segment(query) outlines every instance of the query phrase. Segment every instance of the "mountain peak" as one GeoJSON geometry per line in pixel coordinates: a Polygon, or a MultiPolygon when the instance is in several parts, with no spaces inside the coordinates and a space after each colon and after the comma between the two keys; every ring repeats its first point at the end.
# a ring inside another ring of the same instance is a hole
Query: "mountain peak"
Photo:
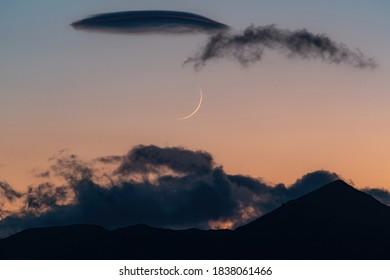
{"type": "Polygon", "coordinates": [[[378,244],[388,244],[387,237],[390,232],[390,208],[384,205],[369,195],[356,189],[341,180],[337,180],[299,198],[288,202],[275,210],[246,225],[236,229],[237,234],[245,237],[241,247],[252,243],[261,242],[256,240],[267,240],[267,248],[263,247],[262,250],[267,250],[272,254],[268,258],[281,258],[281,254],[285,258],[300,258],[304,259],[311,258],[344,258],[348,259],[373,257],[385,256],[387,251],[390,247],[378,247],[378,244]]]}
{"type": "Polygon", "coordinates": [[[253,228],[265,228],[271,219],[273,225],[278,224],[281,229],[288,225],[292,228],[302,227],[306,224],[316,225],[319,229],[331,219],[334,227],[344,227],[346,222],[354,224],[354,229],[358,229],[357,224],[362,225],[366,223],[375,223],[380,224],[387,220],[381,218],[390,216],[390,208],[384,205],[369,195],[363,192],[358,190],[341,180],[337,180],[324,186],[297,199],[289,201],[277,209],[269,213],[247,225],[243,226],[237,230],[253,230],[253,228]]]}
{"type": "Polygon", "coordinates": [[[352,195],[360,194],[364,194],[342,180],[340,179],[335,181],[334,181],[323,186],[305,195],[298,199],[298,200],[302,199],[306,199],[308,198],[313,199],[317,197],[322,200],[329,199],[333,200],[332,199],[341,195],[342,196],[346,198],[350,197],[352,195]]]}
{"type": "Polygon", "coordinates": [[[355,189],[350,185],[346,183],[346,182],[341,179],[338,179],[323,186],[320,188],[326,188],[335,187],[349,189],[355,189]]]}
{"type": "Polygon", "coordinates": [[[342,180],[337,180],[325,185],[310,193],[290,202],[294,204],[309,204],[317,207],[314,208],[326,208],[330,207],[334,208],[338,208],[338,210],[347,209],[345,208],[351,209],[355,208],[358,210],[368,207],[377,207],[382,204],[370,195],[356,189],[342,180]]]}
{"type": "Polygon", "coordinates": [[[332,192],[337,191],[337,192],[350,191],[359,191],[352,186],[348,184],[344,181],[340,179],[338,179],[321,187],[318,189],[316,190],[320,190],[328,192],[332,192]]]}

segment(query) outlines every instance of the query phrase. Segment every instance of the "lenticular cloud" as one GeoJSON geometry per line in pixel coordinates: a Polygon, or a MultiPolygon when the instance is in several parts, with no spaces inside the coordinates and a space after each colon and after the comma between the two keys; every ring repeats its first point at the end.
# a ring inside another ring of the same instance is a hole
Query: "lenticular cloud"
{"type": "Polygon", "coordinates": [[[140,34],[163,33],[174,34],[199,33],[213,33],[228,29],[228,26],[208,18],[196,14],[177,11],[129,11],[109,13],[99,14],[77,21],[71,24],[76,29],[91,31],[113,33],[140,34]]]}

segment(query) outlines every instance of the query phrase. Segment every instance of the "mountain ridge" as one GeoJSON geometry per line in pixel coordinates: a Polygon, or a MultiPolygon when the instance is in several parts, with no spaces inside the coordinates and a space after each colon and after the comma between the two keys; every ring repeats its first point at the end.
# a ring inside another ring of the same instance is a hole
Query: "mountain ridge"
{"type": "Polygon", "coordinates": [[[273,211],[253,221],[234,230],[201,230],[197,229],[177,230],[156,228],[141,224],[112,230],[107,230],[100,226],[88,225],[73,225],[57,227],[30,229],[0,240],[0,259],[390,259],[390,253],[390,208],[368,195],[339,180],[337,180],[299,198],[289,201],[273,211]]]}

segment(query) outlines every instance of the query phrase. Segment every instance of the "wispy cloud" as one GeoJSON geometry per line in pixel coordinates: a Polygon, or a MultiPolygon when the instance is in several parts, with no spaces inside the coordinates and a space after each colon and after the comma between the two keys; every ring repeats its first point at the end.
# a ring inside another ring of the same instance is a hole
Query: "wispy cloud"
{"type": "Polygon", "coordinates": [[[343,44],[335,41],[325,34],[315,34],[303,29],[293,31],[279,28],[274,25],[266,26],[250,26],[243,31],[238,33],[226,32],[221,32],[211,37],[203,48],[193,56],[189,57],[184,63],[193,63],[196,70],[198,70],[204,67],[208,61],[220,59],[228,58],[238,61],[241,65],[246,66],[261,61],[264,53],[267,49],[276,50],[283,53],[289,58],[316,59],[329,63],[336,64],[344,64],[359,68],[376,68],[376,63],[373,58],[366,57],[360,50],[352,50],[343,44]]]}
{"type": "Polygon", "coordinates": [[[8,183],[0,181],[0,199],[4,199],[12,202],[13,200],[22,196],[22,194],[13,189],[8,183]]]}

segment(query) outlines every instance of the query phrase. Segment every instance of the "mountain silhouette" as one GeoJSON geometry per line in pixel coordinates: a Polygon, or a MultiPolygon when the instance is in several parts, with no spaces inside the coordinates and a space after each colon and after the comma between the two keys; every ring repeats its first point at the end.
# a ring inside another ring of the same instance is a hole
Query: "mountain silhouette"
{"type": "Polygon", "coordinates": [[[76,225],[30,229],[0,240],[0,259],[200,259],[390,259],[390,207],[384,205],[367,194],[359,191],[339,179],[297,199],[290,201],[273,211],[254,221],[235,230],[200,230],[196,229],[176,230],[155,228],[145,225],[137,225],[110,231],[99,226],[89,225],[76,225]]]}
{"type": "Polygon", "coordinates": [[[277,209],[250,223],[235,230],[240,240],[240,246],[250,246],[260,251],[251,251],[247,253],[248,258],[295,259],[386,259],[390,257],[390,208],[367,194],[357,190],[341,180],[337,180],[295,200],[288,202],[277,209]]]}

